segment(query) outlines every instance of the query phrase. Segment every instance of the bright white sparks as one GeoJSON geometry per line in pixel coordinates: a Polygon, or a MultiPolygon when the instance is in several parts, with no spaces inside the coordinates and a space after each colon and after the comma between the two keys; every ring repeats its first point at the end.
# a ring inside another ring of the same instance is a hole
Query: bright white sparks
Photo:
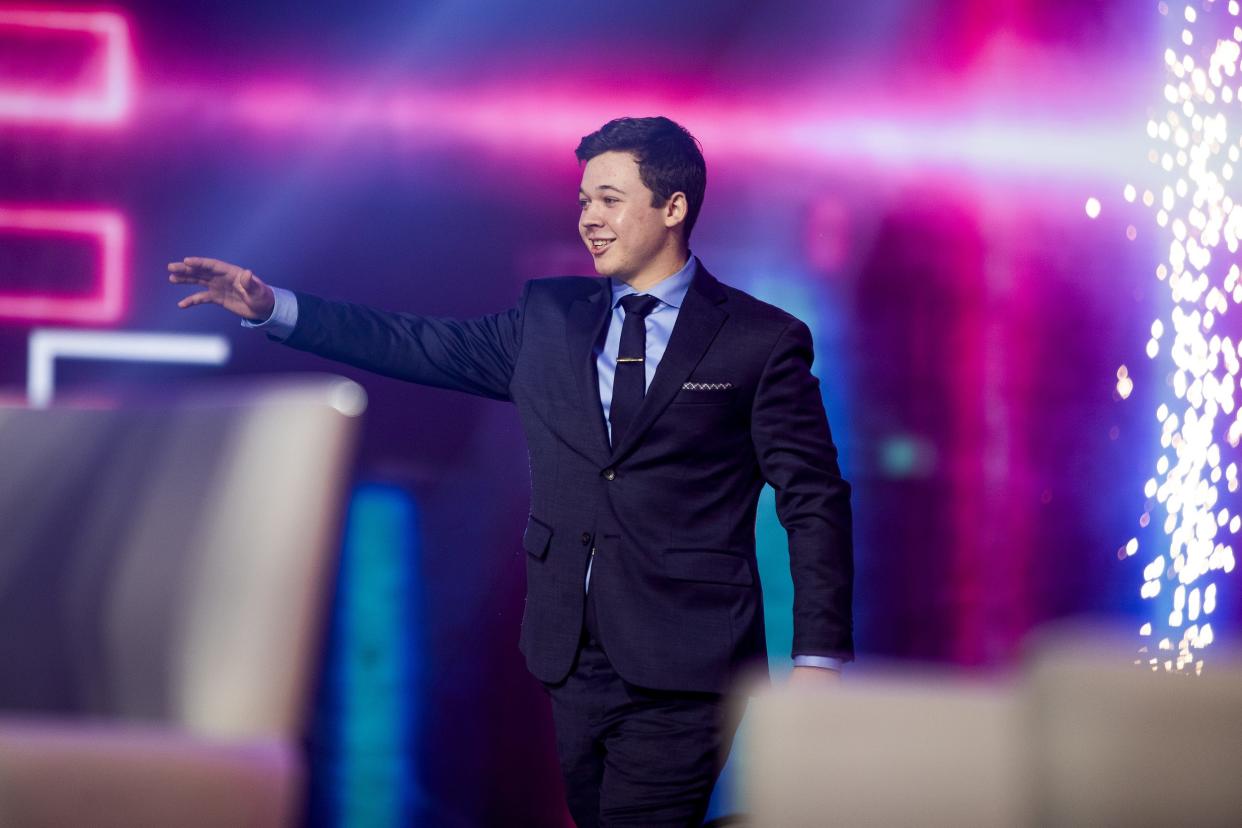
{"type": "Polygon", "coordinates": [[[1115,389],[1119,397],[1124,400],[1128,398],[1133,390],[1134,384],[1128,373],[1128,367],[1122,364],[1117,371],[1117,381],[1115,389]]]}
{"type": "MultiPolygon", "coordinates": [[[[1150,600],[1165,595],[1151,621],[1141,625],[1140,635],[1159,643],[1140,648],[1152,670],[1201,673],[1202,652],[1215,638],[1208,618],[1218,604],[1216,578],[1235,569],[1235,554],[1230,540],[1242,526],[1242,520],[1221,503],[1221,486],[1234,493],[1238,488],[1238,465],[1221,456],[1242,442],[1242,410],[1235,401],[1242,361],[1242,339],[1220,334],[1221,318],[1242,300],[1242,272],[1229,260],[1237,254],[1242,231],[1242,204],[1236,202],[1232,180],[1241,142],[1229,127],[1242,119],[1231,103],[1239,90],[1242,29],[1234,29],[1232,39],[1215,39],[1200,31],[1201,48],[1165,51],[1164,117],[1145,124],[1152,146],[1147,158],[1162,171],[1164,184],[1142,194],[1141,202],[1154,211],[1157,236],[1167,248],[1167,259],[1156,268],[1157,279],[1167,287],[1173,304],[1168,318],[1154,320],[1145,354],[1167,361],[1151,374],[1168,377],[1173,399],[1158,406],[1162,452],[1143,491],[1147,499],[1140,525],[1150,521],[1161,527],[1167,540],[1146,546],[1150,557],[1144,568],[1140,596],[1150,600]]],[[[1193,26],[1208,27],[1214,15],[1186,7],[1181,41],[1187,48],[1196,42],[1193,26]]],[[[1116,392],[1124,400],[1133,385],[1124,365],[1118,370],[1116,392]]],[[[1137,554],[1139,543],[1133,538],[1124,549],[1124,559],[1137,554]]],[[[1126,201],[1135,199],[1136,189],[1126,184],[1126,201]]],[[[1229,14],[1238,14],[1238,2],[1230,2],[1229,14]]]]}

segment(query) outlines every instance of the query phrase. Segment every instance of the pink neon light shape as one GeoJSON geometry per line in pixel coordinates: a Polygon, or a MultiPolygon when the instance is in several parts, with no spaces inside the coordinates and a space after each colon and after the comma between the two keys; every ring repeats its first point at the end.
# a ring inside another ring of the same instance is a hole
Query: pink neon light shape
{"type": "Polygon", "coordinates": [[[45,322],[50,321],[85,323],[114,323],[122,317],[125,303],[125,272],[128,234],[126,222],[121,214],[110,210],[25,207],[0,205],[0,235],[47,236],[53,237],[82,236],[95,242],[99,252],[96,290],[92,294],[76,296],[0,293],[0,318],[45,322]]]}
{"type": "Polygon", "coordinates": [[[129,111],[132,94],[132,60],[128,25],[125,19],[117,13],[0,8],[0,35],[15,30],[25,35],[46,36],[62,33],[84,33],[95,37],[103,54],[103,79],[97,88],[78,90],[67,94],[32,91],[21,86],[0,86],[0,120],[71,123],[76,124],[114,124],[122,121],[129,111]]]}

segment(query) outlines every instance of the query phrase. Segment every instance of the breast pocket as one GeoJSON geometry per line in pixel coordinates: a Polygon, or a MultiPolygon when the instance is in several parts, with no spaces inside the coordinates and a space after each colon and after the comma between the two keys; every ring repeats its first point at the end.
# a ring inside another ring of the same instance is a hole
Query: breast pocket
{"type": "Polygon", "coordinates": [[[729,381],[715,381],[711,382],[695,381],[689,381],[684,383],[673,399],[673,404],[728,404],[736,400],[738,391],[735,385],[729,381]]]}

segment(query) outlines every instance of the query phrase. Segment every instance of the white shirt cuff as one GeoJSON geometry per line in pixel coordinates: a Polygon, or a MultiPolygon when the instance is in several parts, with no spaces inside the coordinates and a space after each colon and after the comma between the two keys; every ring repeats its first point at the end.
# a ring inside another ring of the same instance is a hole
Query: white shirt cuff
{"type": "Polygon", "coordinates": [[[808,655],[798,655],[794,656],[794,667],[803,667],[803,666],[835,670],[840,671],[844,663],[842,659],[833,657],[808,655]]]}
{"type": "Polygon", "coordinates": [[[285,340],[293,331],[297,322],[298,313],[296,297],[291,291],[277,287],[272,287],[275,298],[273,310],[269,318],[261,322],[252,322],[244,319],[240,322],[243,327],[261,330],[272,338],[278,340],[285,340]]]}

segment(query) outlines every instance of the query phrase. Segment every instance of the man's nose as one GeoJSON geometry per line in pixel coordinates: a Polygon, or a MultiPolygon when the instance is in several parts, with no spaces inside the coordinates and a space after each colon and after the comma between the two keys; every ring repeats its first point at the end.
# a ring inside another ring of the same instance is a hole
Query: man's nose
{"type": "Polygon", "coordinates": [[[585,227],[597,227],[603,225],[595,207],[591,205],[587,205],[581,212],[580,220],[580,224],[585,227]]]}

